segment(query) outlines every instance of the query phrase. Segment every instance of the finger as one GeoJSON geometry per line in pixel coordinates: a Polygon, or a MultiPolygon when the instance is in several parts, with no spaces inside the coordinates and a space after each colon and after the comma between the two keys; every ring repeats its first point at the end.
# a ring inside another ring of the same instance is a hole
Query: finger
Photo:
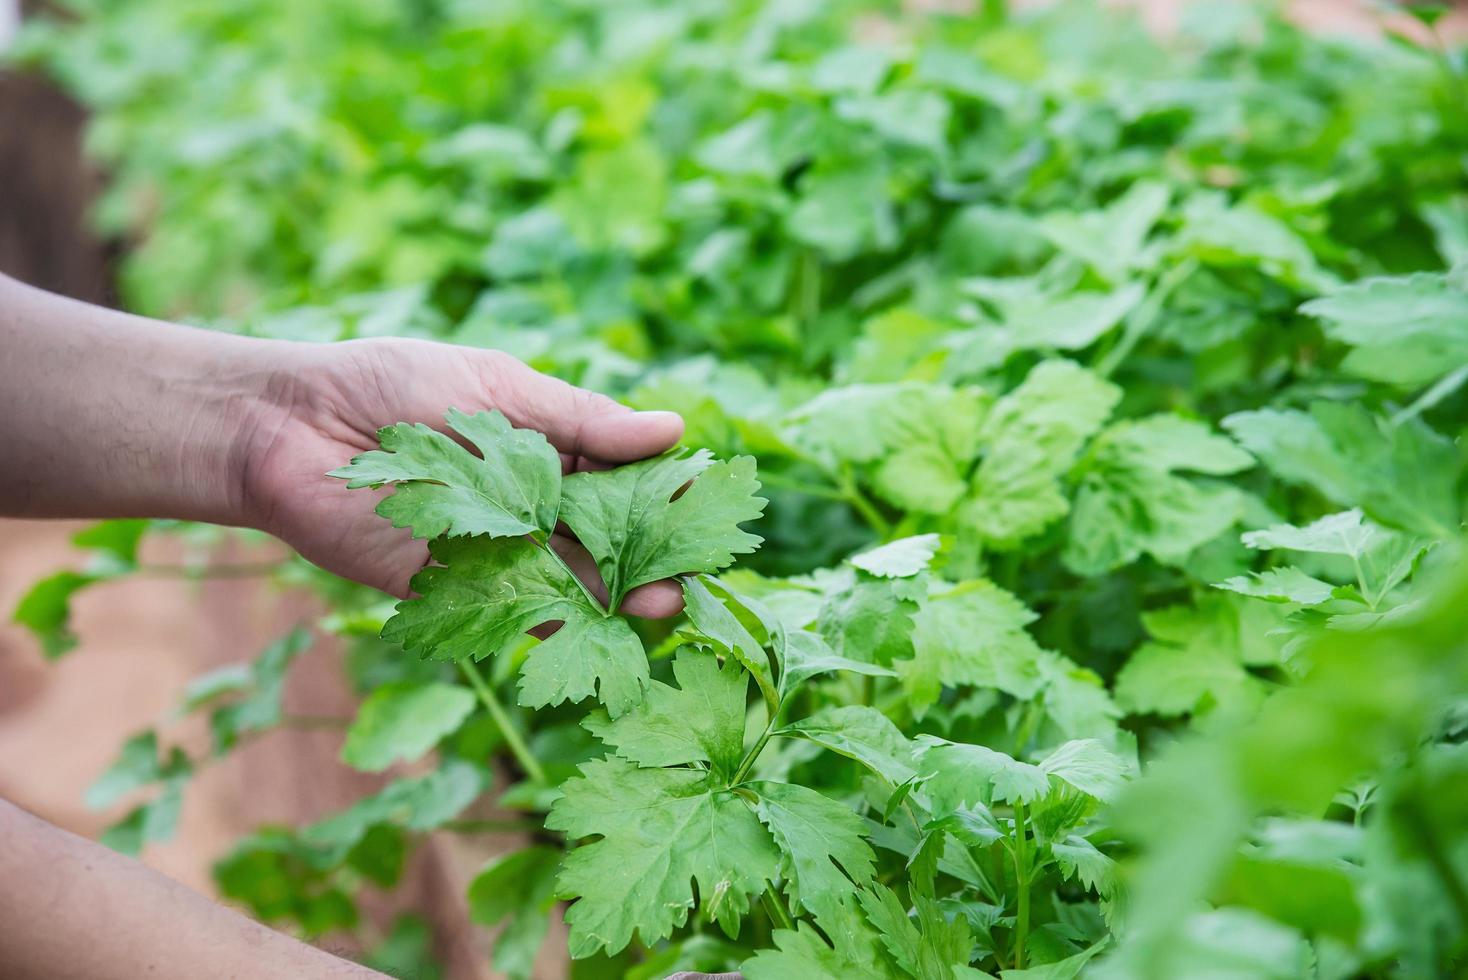
{"type": "Polygon", "coordinates": [[[308,538],[316,549],[317,535],[345,515],[352,515],[345,524],[346,536],[327,539],[330,550],[329,569],[400,599],[416,597],[410,582],[430,560],[427,541],[414,538],[410,530],[392,526],[378,517],[375,506],[393,492],[389,487],[382,487],[367,491],[347,491],[351,496],[334,509],[330,517],[323,516],[308,538]]]}
{"type": "MultiPolygon", "coordinates": [[[[668,618],[682,611],[683,603],[681,587],[671,580],[663,580],[634,588],[624,598],[619,611],[631,615],[646,618],[668,618]]],[[[608,592],[594,559],[584,547],[574,539],[556,533],[548,539],[552,547],[602,604],[608,602],[608,592]]]]}
{"type": "Polygon", "coordinates": [[[662,411],[633,412],[618,405],[619,413],[588,417],[581,428],[577,448],[578,455],[588,464],[604,464],[630,462],[659,454],[677,445],[684,432],[684,422],[677,413],[662,411]]]}
{"type": "Polygon", "coordinates": [[[629,592],[620,607],[620,611],[626,614],[645,618],[669,618],[681,612],[684,606],[682,588],[672,580],[662,580],[637,587],[629,592]]]}
{"type": "Polygon", "coordinates": [[[603,606],[608,601],[608,592],[595,561],[588,551],[577,540],[554,533],[549,539],[549,544],[576,576],[582,581],[603,606]]]}
{"type": "Polygon", "coordinates": [[[552,620],[533,628],[528,631],[531,635],[541,640],[547,639],[561,628],[565,623],[560,620],[552,620]]]}
{"type": "Polygon", "coordinates": [[[411,580],[428,564],[429,554],[426,542],[418,541],[403,542],[402,551],[404,556],[393,564],[382,584],[378,588],[399,599],[415,598],[418,594],[411,588],[411,580]]]}
{"type": "Polygon", "coordinates": [[[512,357],[498,355],[490,362],[493,366],[487,377],[495,403],[516,426],[540,430],[561,453],[609,463],[629,462],[655,455],[675,446],[683,433],[683,420],[675,412],[636,412],[611,399],[537,372],[512,357]]]}

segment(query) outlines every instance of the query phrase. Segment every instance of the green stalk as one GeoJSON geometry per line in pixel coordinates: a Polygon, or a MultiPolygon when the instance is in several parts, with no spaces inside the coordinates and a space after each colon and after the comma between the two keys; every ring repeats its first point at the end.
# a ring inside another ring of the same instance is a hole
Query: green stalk
{"type": "Polygon", "coordinates": [[[1121,338],[1115,346],[1100,358],[1094,370],[1103,377],[1108,377],[1122,364],[1160,316],[1163,304],[1173,291],[1198,268],[1198,261],[1190,258],[1178,264],[1160,276],[1152,291],[1126,320],[1123,325],[1121,338]]]}
{"type": "Polygon", "coordinates": [[[509,749],[525,772],[534,783],[547,784],[545,772],[522,738],[503,706],[494,694],[475,665],[469,659],[463,659],[458,662],[463,673],[501,732],[509,749]]]}
{"type": "Polygon", "coordinates": [[[1026,962],[1026,946],[1030,915],[1030,887],[1027,848],[1027,823],[1025,806],[1022,801],[1016,800],[1014,807],[1016,838],[1014,853],[1015,859],[1015,870],[1018,890],[1014,948],[1014,963],[1017,970],[1024,970],[1026,962]]]}
{"type": "Polygon", "coordinates": [[[1016,758],[1020,757],[1033,737],[1043,712],[1040,702],[1031,702],[1024,715],[1016,732],[1014,750],[1013,754],[1016,758]]]}
{"type": "Polygon", "coordinates": [[[782,488],[807,495],[847,502],[849,497],[840,488],[796,479],[777,473],[762,471],[757,475],[761,483],[768,486],[782,488]]]}
{"type": "Polygon", "coordinates": [[[782,929],[794,931],[795,925],[792,917],[778,893],[772,881],[766,879],[767,890],[762,894],[762,900],[771,919],[782,929]]]}
{"type": "Polygon", "coordinates": [[[849,472],[842,471],[839,487],[790,478],[781,474],[762,471],[759,475],[760,482],[768,486],[782,488],[810,496],[845,502],[856,509],[872,530],[885,539],[892,535],[891,525],[860,490],[849,472]]]}
{"type": "Polygon", "coordinates": [[[549,536],[536,534],[532,538],[567,574],[574,581],[593,608],[597,610],[605,617],[611,616],[615,611],[615,604],[610,593],[608,602],[605,606],[594,594],[556,550],[550,545],[549,536]]]}
{"type": "Polygon", "coordinates": [[[1441,378],[1409,405],[1392,416],[1391,423],[1394,427],[1412,419],[1427,411],[1452,394],[1468,382],[1468,365],[1451,372],[1441,378]]]}
{"type": "Polygon", "coordinates": [[[890,524],[858,488],[848,468],[844,468],[840,474],[842,495],[858,511],[869,526],[883,540],[889,539],[892,533],[890,524]]]}
{"type": "Polygon", "coordinates": [[[772,712],[770,719],[760,737],[745,757],[731,780],[731,785],[739,785],[751,769],[760,754],[771,737],[775,723],[775,718],[772,712]]]}

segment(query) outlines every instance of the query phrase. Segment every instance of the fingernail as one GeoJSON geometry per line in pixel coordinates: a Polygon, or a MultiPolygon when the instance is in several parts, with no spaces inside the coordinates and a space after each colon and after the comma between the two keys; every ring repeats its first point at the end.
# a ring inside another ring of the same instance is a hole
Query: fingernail
{"type": "Polygon", "coordinates": [[[679,431],[683,429],[684,423],[681,415],[675,412],[658,410],[634,411],[610,417],[618,427],[626,431],[632,431],[645,433],[679,431]]]}

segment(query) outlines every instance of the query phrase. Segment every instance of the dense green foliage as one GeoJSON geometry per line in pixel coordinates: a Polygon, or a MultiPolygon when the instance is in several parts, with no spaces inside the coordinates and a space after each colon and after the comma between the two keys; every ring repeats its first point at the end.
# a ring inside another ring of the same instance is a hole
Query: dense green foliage
{"type": "MultiPolygon", "coordinates": [[[[363,703],[343,758],[369,772],[431,755],[437,764],[311,827],[262,829],[217,865],[219,887],[263,918],[315,935],[357,925],[356,893],[396,882],[409,846],[487,795],[545,829],[482,872],[467,897],[478,922],[502,924],[494,964],[523,977],[562,899],[578,974],[656,977],[679,968],[742,969],[749,978],[1422,977],[1449,975],[1468,955],[1465,589],[1458,568],[1468,376],[1468,57],[1433,42],[1321,40],[1252,4],[1210,9],[1167,43],[1084,3],[1024,16],[993,0],[957,17],[838,2],[242,0],[205,4],[96,0],[71,24],[33,26],[20,46],[96,111],[90,144],[114,178],[98,219],[131,242],[122,283],[136,309],[264,335],[319,340],[401,333],[502,348],[576,383],[685,415],[690,452],[563,481],[543,441],[490,415],[448,417],[483,457],[425,429],[399,425],[339,474],[358,486],[397,484],[379,512],[435,543],[417,598],[397,606],[292,561],[277,576],[318,589],[334,610],[313,628],[346,638],[363,703]],[[685,576],[686,615],[670,626],[607,614],[629,587],[666,574],[685,576]],[[608,606],[582,590],[543,542],[559,516],[590,548],[614,597],[608,606]],[[544,642],[523,633],[554,618],[568,624],[544,642]]],[[[183,707],[210,713],[217,753],[281,723],[280,685],[313,633],[301,628],[247,664],[196,681],[183,707]]],[[[99,807],[152,788],[109,841],[129,849],[170,834],[194,760],[151,731],[132,740],[91,794],[99,807]]],[[[98,580],[138,572],[138,535],[181,531],[120,521],[86,532],[97,566],[41,582],[17,613],[57,654],[68,646],[67,597],[98,580]]],[[[423,928],[408,920],[377,956],[384,969],[425,977],[423,928]]]]}

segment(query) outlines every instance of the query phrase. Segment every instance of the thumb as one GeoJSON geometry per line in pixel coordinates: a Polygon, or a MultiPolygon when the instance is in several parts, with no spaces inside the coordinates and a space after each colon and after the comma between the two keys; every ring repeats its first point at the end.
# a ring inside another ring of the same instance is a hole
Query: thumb
{"type": "Polygon", "coordinates": [[[494,367],[497,383],[492,386],[492,401],[516,426],[538,430],[562,453],[604,463],[623,463],[656,455],[676,445],[683,435],[684,423],[677,413],[662,411],[635,411],[603,395],[583,389],[534,370],[511,356],[500,355],[504,359],[494,367]]]}

